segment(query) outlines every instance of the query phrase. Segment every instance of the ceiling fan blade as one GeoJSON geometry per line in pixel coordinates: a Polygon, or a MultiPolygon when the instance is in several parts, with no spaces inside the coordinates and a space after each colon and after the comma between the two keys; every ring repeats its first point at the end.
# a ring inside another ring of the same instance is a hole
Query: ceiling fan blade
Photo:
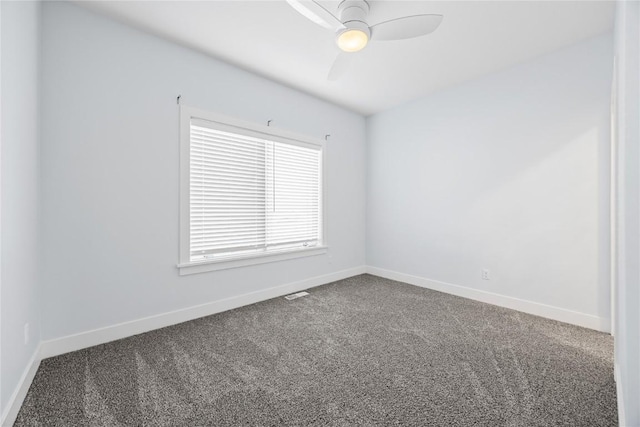
{"type": "Polygon", "coordinates": [[[371,27],[371,38],[375,40],[399,40],[417,37],[428,34],[436,30],[443,20],[443,15],[428,14],[403,17],[383,22],[371,27]]]}
{"type": "Polygon", "coordinates": [[[307,18],[313,22],[323,27],[334,31],[345,27],[341,21],[318,3],[313,0],[287,0],[290,6],[307,18]]]}
{"type": "Polygon", "coordinates": [[[329,72],[327,79],[330,81],[334,81],[338,80],[341,76],[345,74],[350,67],[354,57],[353,53],[340,52],[336,58],[329,72]]]}

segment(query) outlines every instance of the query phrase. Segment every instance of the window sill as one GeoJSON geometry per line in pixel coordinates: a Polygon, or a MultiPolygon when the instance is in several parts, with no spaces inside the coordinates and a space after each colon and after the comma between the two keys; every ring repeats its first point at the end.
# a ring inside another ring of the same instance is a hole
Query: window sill
{"type": "Polygon", "coordinates": [[[197,262],[191,262],[178,264],[179,274],[180,276],[200,273],[241,267],[305,257],[323,254],[328,251],[328,246],[320,246],[306,249],[298,249],[273,253],[231,258],[229,259],[209,260],[197,262]]]}

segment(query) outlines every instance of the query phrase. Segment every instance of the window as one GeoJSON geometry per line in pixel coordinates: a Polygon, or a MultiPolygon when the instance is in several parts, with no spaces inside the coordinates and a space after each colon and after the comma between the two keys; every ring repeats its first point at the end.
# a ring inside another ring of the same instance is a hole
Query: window
{"type": "Polygon", "coordinates": [[[326,252],[323,236],[323,143],[290,134],[270,127],[240,122],[182,106],[181,112],[181,258],[179,266],[182,274],[201,272],[318,254],[326,252]]]}

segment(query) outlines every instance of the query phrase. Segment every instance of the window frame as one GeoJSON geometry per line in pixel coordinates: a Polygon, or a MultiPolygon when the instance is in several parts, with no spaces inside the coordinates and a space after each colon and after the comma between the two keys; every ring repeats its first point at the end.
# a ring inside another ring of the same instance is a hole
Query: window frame
{"type": "Polygon", "coordinates": [[[326,144],[323,140],[313,138],[270,126],[255,123],[184,105],[180,105],[180,124],[179,128],[180,138],[180,213],[180,245],[178,269],[180,275],[185,275],[254,265],[324,254],[328,251],[327,239],[326,164],[326,144]],[[219,129],[229,131],[230,127],[239,134],[248,136],[257,137],[290,144],[316,148],[320,149],[321,166],[320,171],[321,175],[320,210],[320,245],[309,248],[298,248],[279,251],[250,254],[239,256],[232,256],[216,259],[197,261],[191,261],[190,248],[190,131],[192,119],[210,122],[219,125],[219,129]]]}

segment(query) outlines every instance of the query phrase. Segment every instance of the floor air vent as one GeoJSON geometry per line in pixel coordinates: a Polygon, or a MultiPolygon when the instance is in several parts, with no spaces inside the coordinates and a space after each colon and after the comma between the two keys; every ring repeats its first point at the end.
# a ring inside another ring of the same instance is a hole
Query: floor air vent
{"type": "Polygon", "coordinates": [[[300,292],[288,295],[284,297],[287,300],[292,300],[305,296],[309,295],[309,293],[305,291],[301,291],[303,292],[300,292]]]}

